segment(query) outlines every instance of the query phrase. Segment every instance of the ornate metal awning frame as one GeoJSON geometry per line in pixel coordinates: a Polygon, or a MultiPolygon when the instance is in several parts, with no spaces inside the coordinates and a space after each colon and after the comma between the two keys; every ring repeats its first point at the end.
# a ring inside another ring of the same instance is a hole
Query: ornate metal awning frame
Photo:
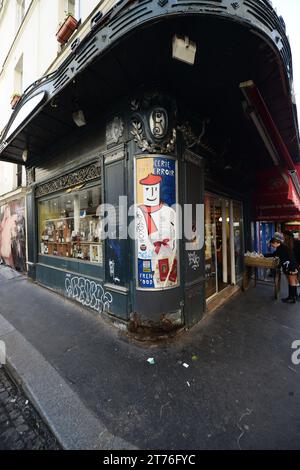
{"type": "Polygon", "coordinates": [[[295,133],[299,143],[299,138],[296,109],[293,103],[293,75],[291,51],[283,19],[279,17],[268,0],[192,0],[153,0],[131,1],[125,0],[120,5],[119,1],[105,16],[98,15],[99,21],[92,21],[90,31],[80,42],[75,40],[72,52],[56,71],[39,79],[26,89],[15,109],[3,133],[0,143],[0,159],[23,164],[20,149],[14,155],[13,144],[14,140],[22,131],[41,111],[48,104],[67,87],[74,78],[94,61],[129,33],[152,22],[162,21],[170,17],[194,15],[205,15],[213,17],[217,17],[241,24],[251,29],[252,33],[260,36],[262,40],[269,44],[277,56],[281,69],[282,82],[289,103],[293,109],[293,120],[291,124],[295,129],[295,133]]]}

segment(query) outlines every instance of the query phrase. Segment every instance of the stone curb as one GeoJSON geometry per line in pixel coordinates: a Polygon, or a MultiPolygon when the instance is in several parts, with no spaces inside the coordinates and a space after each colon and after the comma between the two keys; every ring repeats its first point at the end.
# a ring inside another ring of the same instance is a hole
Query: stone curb
{"type": "Polygon", "coordinates": [[[69,450],[136,450],[133,445],[110,433],[100,420],[89,410],[61,376],[50,364],[4,317],[0,314],[0,340],[5,341],[6,351],[6,365],[16,381],[22,386],[23,390],[64,449],[69,450]]]}

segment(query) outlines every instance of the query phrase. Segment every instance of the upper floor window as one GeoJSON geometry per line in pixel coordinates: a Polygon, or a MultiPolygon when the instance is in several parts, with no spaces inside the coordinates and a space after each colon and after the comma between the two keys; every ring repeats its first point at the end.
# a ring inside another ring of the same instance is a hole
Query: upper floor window
{"type": "Polygon", "coordinates": [[[71,13],[74,17],[75,15],[75,0],[68,0],[67,3],[67,13],[71,13]]]}
{"type": "Polygon", "coordinates": [[[64,10],[65,14],[69,14],[69,13],[73,16],[78,20],[80,19],[80,0],[63,0],[64,6],[64,10]]]}
{"type": "Polygon", "coordinates": [[[16,0],[16,29],[18,30],[24,18],[25,14],[25,0],[16,0]]]}
{"type": "Polygon", "coordinates": [[[81,0],[75,0],[75,18],[78,20],[82,19],[81,18],[81,0]]]}

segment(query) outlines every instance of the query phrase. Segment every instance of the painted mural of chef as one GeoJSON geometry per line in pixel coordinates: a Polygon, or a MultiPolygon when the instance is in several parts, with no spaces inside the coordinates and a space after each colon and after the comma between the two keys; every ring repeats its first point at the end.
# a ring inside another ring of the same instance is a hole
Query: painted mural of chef
{"type": "MultiPolygon", "coordinates": [[[[167,199],[175,202],[175,185],[168,177],[175,179],[175,171],[164,175],[156,173],[165,173],[159,170],[163,160],[167,161],[167,158],[161,159],[154,159],[153,171],[149,173],[144,177],[137,180],[142,204],[138,204],[136,215],[136,222],[138,254],[138,286],[144,288],[160,288],[174,286],[177,282],[177,251],[176,228],[176,212],[170,205],[163,200],[162,189],[169,192],[167,199]]],[[[175,163],[172,159],[172,164],[175,169],[175,163]]]]}

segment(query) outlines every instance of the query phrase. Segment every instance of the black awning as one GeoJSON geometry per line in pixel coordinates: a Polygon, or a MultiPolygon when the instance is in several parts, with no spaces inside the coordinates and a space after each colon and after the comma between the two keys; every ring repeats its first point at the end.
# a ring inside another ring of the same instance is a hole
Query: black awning
{"type": "MultiPolygon", "coordinates": [[[[171,22],[176,22],[176,34],[180,28],[193,32],[196,38],[206,29],[205,24],[212,25],[214,20],[217,34],[212,31],[206,31],[206,38],[210,34],[209,40],[199,36],[199,46],[206,47],[213,42],[215,46],[214,52],[225,45],[220,30],[226,22],[217,20],[227,20],[231,22],[225,33],[227,40],[234,23],[253,38],[253,42],[260,43],[262,52],[266,48],[266,55],[270,53],[271,46],[278,61],[278,71],[266,70],[264,84],[269,89],[269,79],[275,72],[278,76],[274,93],[280,99],[276,104],[273,95],[267,99],[277,124],[294,160],[299,160],[299,139],[296,112],[291,100],[292,67],[290,47],[285,32],[284,26],[268,2],[254,2],[249,6],[247,0],[240,0],[246,7],[234,9],[230,3],[226,4],[210,0],[204,2],[194,3],[172,0],[167,3],[154,0],[125,0],[116,4],[114,8],[103,17],[95,15],[96,20],[92,20],[89,33],[80,41],[75,39],[73,48],[69,55],[57,70],[32,84],[23,94],[7,125],[0,141],[0,160],[23,163],[22,156],[24,149],[36,162],[46,148],[78,128],[71,118],[77,91],[85,107],[84,111],[94,116],[101,110],[105,100],[120,97],[124,93],[134,89],[143,82],[145,74],[157,80],[156,71],[152,69],[159,66],[166,73],[172,74],[174,66],[169,59],[163,63],[162,59],[170,54],[168,37],[165,43],[152,44],[148,40],[140,41],[141,33],[163,23],[163,30],[172,31],[168,26],[171,22]],[[126,50],[121,57],[110,52],[131,39],[136,31],[139,35],[137,40],[130,42],[130,50],[126,50]],[[272,102],[280,111],[277,117],[272,108],[272,102]],[[105,73],[105,68],[109,68],[109,73],[105,73]],[[92,92],[96,92],[95,99],[92,92]],[[189,22],[193,23],[190,29],[189,22]]],[[[199,63],[198,67],[185,68],[184,79],[190,78],[191,88],[203,73],[199,63]]],[[[229,48],[224,57],[222,49],[219,58],[213,57],[206,68],[216,67],[219,82],[218,87],[223,85],[219,71],[219,59],[231,60],[229,48]]],[[[255,66],[261,69],[264,64],[263,60],[255,66]]],[[[242,80],[238,78],[235,86],[242,80]]],[[[246,79],[250,78],[247,72],[246,79]]]]}

